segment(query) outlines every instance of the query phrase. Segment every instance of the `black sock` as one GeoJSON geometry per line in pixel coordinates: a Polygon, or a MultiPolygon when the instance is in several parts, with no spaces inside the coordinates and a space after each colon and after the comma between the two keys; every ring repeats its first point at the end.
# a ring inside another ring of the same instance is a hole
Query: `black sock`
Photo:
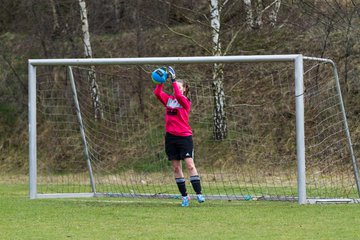
{"type": "Polygon", "coordinates": [[[186,196],[188,195],[187,192],[186,188],[185,179],[183,178],[175,178],[178,188],[182,196],[186,196]]]}
{"type": "Polygon", "coordinates": [[[193,176],[191,176],[190,179],[191,185],[192,183],[193,188],[197,195],[198,194],[202,194],[201,184],[200,181],[200,177],[197,175],[193,176]]]}

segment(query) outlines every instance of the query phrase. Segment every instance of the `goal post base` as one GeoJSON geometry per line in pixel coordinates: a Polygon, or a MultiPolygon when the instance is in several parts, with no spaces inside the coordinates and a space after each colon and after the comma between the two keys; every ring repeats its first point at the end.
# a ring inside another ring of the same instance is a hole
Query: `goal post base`
{"type": "MultiPolygon", "coordinates": [[[[179,199],[182,197],[178,194],[161,194],[163,193],[155,194],[133,194],[115,193],[110,192],[106,193],[65,193],[43,194],[36,194],[35,199],[55,199],[78,198],[104,198],[108,197],[117,198],[135,198],[158,199],[179,199]]],[[[298,197],[280,196],[275,197],[273,196],[254,196],[246,195],[242,196],[214,195],[205,195],[204,195],[207,200],[213,200],[242,201],[271,201],[294,202],[298,202],[298,197]]],[[[323,199],[317,198],[306,198],[306,204],[360,204],[360,199],[344,198],[323,199]]],[[[190,194],[191,199],[196,199],[196,195],[190,194]]]]}
{"type": "Polygon", "coordinates": [[[360,203],[360,199],[353,199],[347,198],[349,199],[307,199],[307,203],[310,204],[345,204],[356,203],[360,203]]]}
{"type": "Polygon", "coordinates": [[[94,193],[55,193],[53,194],[36,194],[35,198],[31,198],[34,199],[48,199],[65,198],[87,198],[94,197],[97,195],[94,193]]]}

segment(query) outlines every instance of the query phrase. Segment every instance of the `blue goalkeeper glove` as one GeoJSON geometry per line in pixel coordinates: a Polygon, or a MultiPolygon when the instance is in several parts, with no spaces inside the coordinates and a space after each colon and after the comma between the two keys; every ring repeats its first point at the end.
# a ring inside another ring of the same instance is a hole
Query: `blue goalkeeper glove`
{"type": "Polygon", "coordinates": [[[175,79],[176,77],[174,69],[170,66],[168,66],[168,70],[170,77],[171,81],[174,82],[175,82],[175,79]]]}

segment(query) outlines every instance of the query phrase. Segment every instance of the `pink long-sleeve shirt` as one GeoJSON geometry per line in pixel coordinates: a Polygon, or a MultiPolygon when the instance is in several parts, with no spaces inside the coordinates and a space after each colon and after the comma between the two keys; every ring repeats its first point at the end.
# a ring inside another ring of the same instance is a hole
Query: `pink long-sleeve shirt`
{"type": "Polygon", "coordinates": [[[166,132],[176,136],[188,136],[192,135],[192,131],[189,122],[189,117],[191,105],[190,101],[187,97],[182,94],[176,82],[173,82],[172,84],[174,91],[174,95],[169,95],[163,91],[163,84],[158,84],[154,91],[155,96],[160,100],[166,108],[165,121],[165,128],[166,132]]]}

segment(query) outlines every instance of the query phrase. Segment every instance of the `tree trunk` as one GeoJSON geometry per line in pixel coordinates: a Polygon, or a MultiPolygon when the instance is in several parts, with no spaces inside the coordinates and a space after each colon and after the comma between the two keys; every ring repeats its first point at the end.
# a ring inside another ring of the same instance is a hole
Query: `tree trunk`
{"type": "Polygon", "coordinates": [[[273,27],[276,25],[277,19],[278,14],[281,6],[281,0],[276,0],[276,1],[269,14],[270,25],[273,27]]]}
{"type": "MultiPolygon", "coordinates": [[[[94,115],[95,119],[102,119],[103,117],[103,112],[101,108],[101,103],[100,101],[98,85],[96,81],[96,77],[95,66],[91,66],[91,70],[89,70],[88,75],[88,80],[90,84],[91,88],[91,94],[92,102],[94,110],[94,115]]],[[[88,22],[86,4],[85,0],[79,0],[80,8],[80,14],[82,23],[82,27],[83,39],[85,57],[88,58],[92,58],[92,52],[90,40],[89,26],[88,22]]]]}
{"type": "Polygon", "coordinates": [[[115,21],[117,25],[120,23],[121,13],[121,5],[120,0],[114,0],[114,9],[115,21]]]}
{"type": "Polygon", "coordinates": [[[344,80],[345,92],[348,93],[351,89],[348,79],[350,61],[349,59],[352,54],[353,47],[356,41],[353,40],[352,33],[353,26],[352,25],[352,19],[353,15],[352,14],[349,16],[348,23],[348,27],[347,25],[345,40],[346,40],[345,49],[345,53],[344,72],[344,80]]]}
{"type": "Polygon", "coordinates": [[[265,11],[269,10],[269,22],[272,27],[274,27],[277,21],[278,14],[281,6],[281,0],[275,0],[271,3],[265,7],[264,8],[263,0],[256,0],[255,4],[253,4],[251,0],[243,0],[244,6],[245,4],[246,18],[246,23],[248,27],[248,29],[259,29],[263,27],[263,16],[265,11]],[[252,10],[254,6],[255,10],[252,10]]]}
{"type": "MultiPolygon", "coordinates": [[[[137,54],[138,58],[143,56],[144,47],[142,34],[143,30],[143,26],[141,12],[142,7],[141,6],[141,0],[136,0],[136,14],[135,18],[136,24],[136,30],[137,54]]],[[[137,85],[138,92],[137,92],[139,100],[141,113],[145,113],[144,92],[145,92],[144,85],[144,81],[145,77],[142,70],[140,66],[138,66],[138,72],[137,77],[138,87],[137,85]]]]}
{"type": "Polygon", "coordinates": [[[254,27],[253,10],[252,12],[251,0],[243,0],[245,6],[246,16],[246,24],[248,28],[249,29],[253,29],[254,27]]]}
{"type": "Polygon", "coordinates": [[[56,6],[54,0],[50,0],[50,2],[53,18],[53,32],[56,33],[57,33],[60,27],[58,18],[58,14],[56,8],[56,6]]]}
{"type": "Polygon", "coordinates": [[[223,83],[223,64],[214,64],[213,85],[214,104],[213,119],[214,123],[213,132],[213,136],[215,140],[221,140],[226,138],[227,136],[227,127],[225,107],[225,97],[223,83]]]}
{"type": "MultiPolygon", "coordinates": [[[[227,134],[227,129],[225,107],[225,97],[223,85],[223,64],[218,64],[214,64],[213,77],[213,95],[214,99],[213,122],[213,136],[215,140],[221,140],[226,138],[227,134]]],[[[210,10],[212,34],[213,56],[221,56],[222,52],[221,50],[220,33],[220,11],[219,4],[218,0],[210,0],[210,10]]]]}
{"type": "Polygon", "coordinates": [[[262,29],[263,22],[262,18],[263,14],[263,4],[262,0],[257,0],[256,9],[256,28],[260,29],[261,27],[262,29]]]}

